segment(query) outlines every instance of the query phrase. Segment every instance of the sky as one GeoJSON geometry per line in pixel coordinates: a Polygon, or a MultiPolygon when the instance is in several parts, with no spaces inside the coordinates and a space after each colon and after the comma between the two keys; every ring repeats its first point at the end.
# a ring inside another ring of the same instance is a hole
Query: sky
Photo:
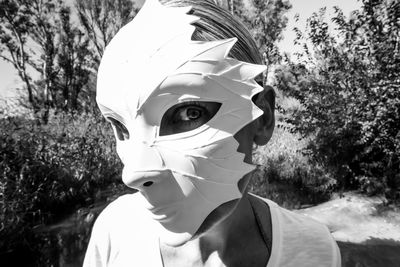
{"type": "MultiPolygon", "coordinates": [[[[282,52],[287,52],[292,53],[296,51],[296,47],[294,47],[293,42],[295,35],[292,29],[296,26],[301,29],[304,29],[306,19],[311,16],[313,12],[317,11],[321,8],[326,6],[328,14],[333,12],[332,6],[338,6],[343,10],[345,15],[349,15],[351,11],[360,8],[360,3],[356,0],[289,0],[293,7],[287,14],[289,21],[286,29],[283,33],[284,39],[278,44],[282,52]],[[294,21],[294,16],[299,13],[299,20],[296,24],[294,21]]],[[[9,97],[13,97],[15,94],[15,87],[19,85],[21,82],[11,64],[0,59],[0,99],[5,99],[9,97]]],[[[145,1],[143,0],[134,0],[140,5],[145,1]]],[[[72,2],[71,0],[67,2],[72,2]]]]}
{"type": "Polygon", "coordinates": [[[333,15],[333,7],[336,6],[340,7],[343,11],[345,16],[349,16],[352,11],[360,8],[360,2],[356,0],[289,0],[292,5],[292,9],[287,13],[288,21],[287,27],[283,33],[283,40],[279,44],[280,49],[284,52],[288,52],[292,53],[296,51],[296,47],[294,47],[293,42],[295,38],[295,34],[293,30],[294,27],[298,27],[300,30],[304,30],[306,22],[306,19],[310,17],[312,13],[318,11],[320,8],[327,7],[327,15],[333,15]],[[295,22],[294,16],[299,13],[299,21],[295,22]]]}

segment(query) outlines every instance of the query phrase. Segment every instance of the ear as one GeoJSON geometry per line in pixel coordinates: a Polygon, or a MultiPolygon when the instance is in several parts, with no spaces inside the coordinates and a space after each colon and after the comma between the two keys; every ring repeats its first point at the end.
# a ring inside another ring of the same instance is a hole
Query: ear
{"type": "Polygon", "coordinates": [[[259,108],[263,110],[264,114],[257,119],[255,125],[256,129],[255,130],[254,143],[258,145],[266,145],[272,136],[275,124],[275,118],[274,114],[275,106],[275,94],[274,89],[270,86],[264,86],[264,90],[258,94],[253,97],[255,97],[254,102],[259,108]]]}

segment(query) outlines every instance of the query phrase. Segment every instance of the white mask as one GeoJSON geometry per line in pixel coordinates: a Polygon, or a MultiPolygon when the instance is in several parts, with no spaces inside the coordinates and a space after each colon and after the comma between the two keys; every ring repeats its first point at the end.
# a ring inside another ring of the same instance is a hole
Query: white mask
{"type": "Polygon", "coordinates": [[[224,203],[241,197],[237,182],[246,174],[253,170],[254,166],[243,162],[244,154],[237,152],[238,143],[233,136],[243,127],[260,116],[262,112],[251,100],[254,95],[263,90],[253,79],[265,70],[265,66],[246,63],[227,57],[237,38],[208,42],[190,40],[195,27],[190,24],[199,19],[187,13],[191,8],[169,8],[162,5],[156,0],[148,0],[134,20],[121,29],[106,48],[98,73],[97,94],[97,102],[105,117],[113,117],[127,127],[130,136],[129,140],[117,140],[117,151],[124,165],[123,180],[125,184],[139,189],[144,206],[149,209],[149,213],[160,225],[160,234],[164,242],[174,245],[184,242],[195,234],[207,216],[216,208],[224,203]],[[204,101],[221,103],[220,108],[208,122],[193,130],[169,135],[158,135],[163,116],[167,110],[176,105],[189,101],[200,102],[204,101]],[[142,185],[147,181],[151,181],[153,185],[147,187],[142,185]]]}

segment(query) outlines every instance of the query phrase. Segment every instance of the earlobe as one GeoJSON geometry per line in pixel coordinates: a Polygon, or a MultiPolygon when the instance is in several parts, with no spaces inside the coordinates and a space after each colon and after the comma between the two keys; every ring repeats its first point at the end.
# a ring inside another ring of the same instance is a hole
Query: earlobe
{"type": "Polygon", "coordinates": [[[275,122],[274,112],[275,102],[275,92],[271,86],[265,86],[264,91],[258,94],[255,103],[259,108],[263,110],[264,114],[256,120],[255,127],[256,127],[255,131],[254,142],[257,145],[266,145],[272,136],[274,130],[275,122]]]}

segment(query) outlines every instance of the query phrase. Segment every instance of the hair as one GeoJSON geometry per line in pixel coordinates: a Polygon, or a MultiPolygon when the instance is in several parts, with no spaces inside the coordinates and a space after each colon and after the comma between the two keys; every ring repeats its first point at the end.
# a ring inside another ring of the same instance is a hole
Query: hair
{"type": "MultiPolygon", "coordinates": [[[[189,13],[201,19],[193,23],[195,30],[192,36],[192,40],[197,41],[208,41],[221,40],[236,37],[237,41],[229,52],[228,56],[236,59],[242,61],[255,64],[264,64],[263,60],[256,43],[251,34],[243,23],[237,18],[229,12],[216,4],[213,0],[159,0],[161,4],[171,7],[180,7],[191,6],[192,8],[189,13]]],[[[253,97],[253,102],[260,107],[270,106],[269,112],[272,119],[269,123],[274,127],[275,119],[274,120],[275,93],[272,87],[265,84],[261,75],[254,79],[264,88],[265,97],[257,98],[258,94],[253,97]]],[[[251,177],[247,176],[248,178],[239,180],[238,185],[241,192],[244,193],[251,177]]]]}
{"type": "MultiPolygon", "coordinates": [[[[228,55],[229,56],[238,60],[255,64],[264,64],[262,58],[255,41],[252,36],[243,23],[229,12],[216,4],[213,0],[159,0],[162,5],[173,7],[177,7],[192,6],[190,13],[200,18],[201,19],[193,23],[196,28],[192,36],[192,40],[201,41],[210,41],[226,39],[236,37],[237,41],[228,55]]],[[[261,98],[257,98],[257,95],[253,97],[254,103],[258,106],[265,106],[267,103],[260,103],[260,101],[267,101],[272,113],[271,113],[274,118],[275,100],[275,93],[273,88],[265,84],[261,74],[259,77],[254,79],[264,88],[264,91],[268,100],[261,98]]]]}
{"type": "Polygon", "coordinates": [[[193,23],[196,28],[192,36],[192,40],[199,41],[210,41],[226,39],[234,37],[238,40],[230,51],[229,56],[238,60],[256,64],[263,64],[262,58],[255,42],[251,35],[243,23],[226,10],[216,4],[210,0],[160,0],[161,3],[166,6],[175,7],[192,6],[192,9],[190,13],[200,18],[201,19],[193,23]]]}

